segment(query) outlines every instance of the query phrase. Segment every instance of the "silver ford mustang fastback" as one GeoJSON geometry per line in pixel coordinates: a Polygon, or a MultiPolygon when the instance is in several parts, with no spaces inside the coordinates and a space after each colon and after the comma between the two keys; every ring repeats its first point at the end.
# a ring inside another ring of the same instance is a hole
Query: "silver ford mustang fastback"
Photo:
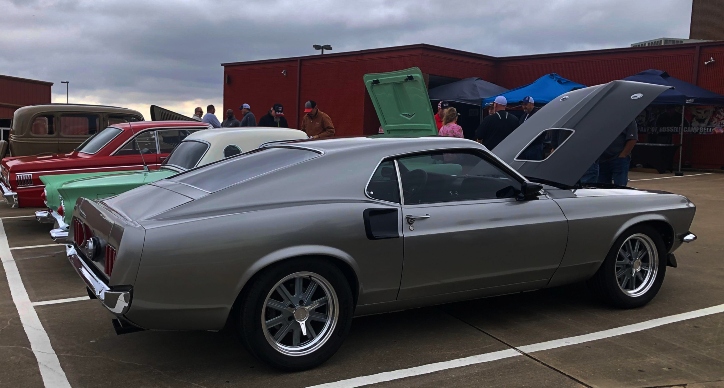
{"type": "MultiPolygon", "coordinates": [[[[587,281],[601,299],[614,306],[628,309],[645,305],[659,292],[668,266],[677,266],[673,251],[696,237],[689,232],[696,206],[681,195],[605,185],[582,186],[577,181],[605,148],[665,87],[619,80],[565,94],[541,109],[492,151],[470,140],[436,137],[402,138],[352,138],[277,144],[192,170],[101,201],[79,199],[75,209],[67,256],[94,296],[114,315],[118,333],[144,329],[177,330],[219,330],[227,325],[239,333],[244,345],[258,358],[280,369],[299,370],[316,366],[332,356],[348,334],[353,316],[391,311],[587,281]],[[541,135],[554,144],[539,161],[519,157],[541,135]]],[[[382,125],[429,112],[428,99],[425,112],[410,112],[409,106],[400,108],[400,118],[386,112],[382,125]]],[[[381,90],[390,84],[381,75],[366,86],[381,90]]],[[[419,82],[411,74],[399,82],[419,82]]]]}

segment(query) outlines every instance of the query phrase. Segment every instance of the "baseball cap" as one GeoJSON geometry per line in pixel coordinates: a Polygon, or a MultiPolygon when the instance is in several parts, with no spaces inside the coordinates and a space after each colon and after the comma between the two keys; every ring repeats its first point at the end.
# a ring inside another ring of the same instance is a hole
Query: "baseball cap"
{"type": "Polygon", "coordinates": [[[527,96],[523,98],[521,102],[524,103],[529,103],[534,104],[534,100],[533,97],[529,96],[527,96]]]}
{"type": "Polygon", "coordinates": [[[276,103],[275,105],[274,103],[272,110],[276,113],[274,114],[282,116],[284,115],[283,111],[283,107],[282,104],[276,103]]]}
{"type": "Polygon", "coordinates": [[[494,103],[501,105],[507,105],[507,99],[503,96],[497,96],[494,101],[494,103]]]}
{"type": "Polygon", "coordinates": [[[447,101],[441,100],[438,104],[438,109],[445,109],[449,107],[449,103],[447,101]]]}
{"type": "Polygon", "coordinates": [[[317,105],[315,101],[311,100],[310,100],[305,103],[305,107],[304,112],[307,113],[311,112],[316,106],[317,105]]]}
{"type": "Polygon", "coordinates": [[[246,103],[242,104],[239,109],[241,110],[242,109],[250,109],[250,105],[246,103]]]}

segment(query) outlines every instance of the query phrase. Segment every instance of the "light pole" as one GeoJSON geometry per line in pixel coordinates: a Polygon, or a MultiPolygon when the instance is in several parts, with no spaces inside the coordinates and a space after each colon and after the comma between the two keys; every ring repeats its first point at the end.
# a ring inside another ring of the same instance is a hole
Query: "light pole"
{"type": "Polygon", "coordinates": [[[66,84],[66,104],[68,104],[68,95],[69,81],[61,81],[62,84],[66,84]]]}
{"type": "Polygon", "coordinates": [[[332,46],[330,45],[318,45],[316,44],[312,47],[316,50],[321,50],[321,55],[323,55],[325,49],[326,50],[332,50],[332,46]]]}

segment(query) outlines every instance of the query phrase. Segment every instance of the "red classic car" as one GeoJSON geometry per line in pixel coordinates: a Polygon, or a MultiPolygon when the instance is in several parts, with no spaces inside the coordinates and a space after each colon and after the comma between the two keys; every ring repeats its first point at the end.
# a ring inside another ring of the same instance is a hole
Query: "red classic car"
{"type": "Polygon", "coordinates": [[[0,166],[0,188],[6,201],[14,207],[40,207],[44,205],[42,197],[44,187],[39,177],[46,175],[115,171],[141,169],[145,163],[149,169],[157,169],[176,145],[189,134],[195,131],[209,128],[206,124],[193,121],[154,121],[116,124],[107,128],[88,139],[74,151],[68,154],[59,154],[4,158],[0,166]]]}

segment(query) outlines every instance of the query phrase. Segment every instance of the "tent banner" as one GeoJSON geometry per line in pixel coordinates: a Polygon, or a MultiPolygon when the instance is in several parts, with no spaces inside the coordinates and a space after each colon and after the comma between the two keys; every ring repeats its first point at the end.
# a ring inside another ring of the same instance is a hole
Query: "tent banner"
{"type": "MultiPolygon", "coordinates": [[[[681,129],[681,106],[663,105],[653,105],[646,108],[636,119],[640,133],[662,134],[669,133],[679,133],[681,129]]],[[[695,134],[724,134],[724,106],[686,106],[684,117],[684,132],[695,134]]]]}

